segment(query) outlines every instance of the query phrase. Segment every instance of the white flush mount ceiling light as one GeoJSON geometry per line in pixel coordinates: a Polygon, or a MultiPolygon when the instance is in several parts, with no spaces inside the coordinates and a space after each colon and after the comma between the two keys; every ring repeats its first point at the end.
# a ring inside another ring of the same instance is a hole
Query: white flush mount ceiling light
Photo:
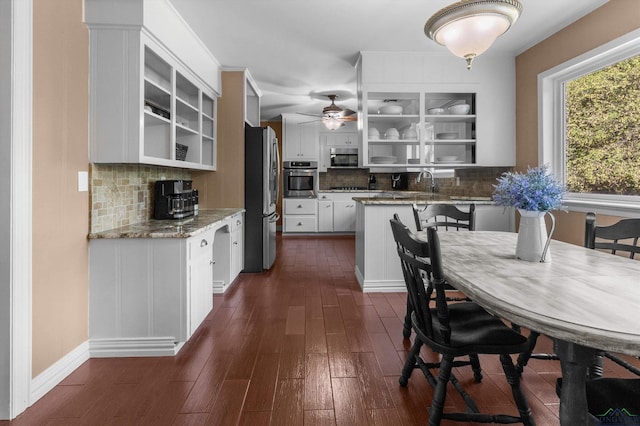
{"type": "Polygon", "coordinates": [[[518,18],[522,10],[522,4],[516,0],[463,0],[446,7],[435,13],[425,24],[424,31],[429,38],[446,47],[455,55],[465,59],[467,63],[467,69],[471,69],[473,59],[487,50],[499,36],[505,33],[518,18]]]}

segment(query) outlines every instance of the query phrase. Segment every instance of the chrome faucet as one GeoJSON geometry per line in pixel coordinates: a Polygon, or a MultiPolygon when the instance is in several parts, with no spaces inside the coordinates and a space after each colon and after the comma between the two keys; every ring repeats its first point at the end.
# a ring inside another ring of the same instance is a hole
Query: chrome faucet
{"type": "Polygon", "coordinates": [[[428,170],[422,170],[418,175],[416,178],[416,183],[420,182],[422,177],[424,176],[426,177],[430,177],[430,193],[435,193],[436,186],[435,182],[435,178],[432,172],[428,170]]]}

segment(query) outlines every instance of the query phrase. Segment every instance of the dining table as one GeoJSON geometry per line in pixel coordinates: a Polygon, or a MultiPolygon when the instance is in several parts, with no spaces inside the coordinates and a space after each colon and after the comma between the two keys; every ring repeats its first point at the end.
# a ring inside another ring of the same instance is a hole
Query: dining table
{"type": "MultiPolygon", "coordinates": [[[[449,284],[498,317],[548,336],[553,339],[555,352],[561,362],[562,384],[560,400],[560,425],[590,425],[585,388],[588,369],[598,350],[640,356],[640,322],[637,315],[640,310],[640,261],[622,257],[555,240],[551,241],[549,247],[552,260],[548,262],[535,262],[520,260],[515,255],[518,234],[510,232],[473,231],[469,232],[438,232],[441,250],[444,274],[449,284]]],[[[427,241],[427,233],[423,231],[417,233],[417,239],[427,241]]]]}

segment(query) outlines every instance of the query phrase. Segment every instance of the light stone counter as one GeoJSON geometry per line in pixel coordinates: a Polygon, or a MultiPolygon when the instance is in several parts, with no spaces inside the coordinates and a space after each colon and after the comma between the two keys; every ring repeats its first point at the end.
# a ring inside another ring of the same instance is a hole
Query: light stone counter
{"type": "Polygon", "coordinates": [[[467,205],[473,203],[477,205],[495,205],[491,197],[475,196],[457,196],[445,194],[432,194],[416,191],[381,191],[377,193],[372,193],[370,197],[357,197],[353,199],[365,205],[386,205],[421,204],[428,204],[441,203],[467,205]]]}
{"type": "Polygon", "coordinates": [[[88,239],[94,239],[137,238],[188,238],[205,232],[210,229],[219,228],[224,221],[237,214],[245,211],[241,208],[216,208],[218,209],[200,210],[199,215],[184,219],[178,220],[156,220],[152,219],[147,221],[101,232],[89,234],[88,239]]]}

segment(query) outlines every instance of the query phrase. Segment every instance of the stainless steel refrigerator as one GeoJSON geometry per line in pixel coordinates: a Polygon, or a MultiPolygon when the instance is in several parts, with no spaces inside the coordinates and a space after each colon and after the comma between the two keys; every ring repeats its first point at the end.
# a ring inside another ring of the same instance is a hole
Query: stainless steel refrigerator
{"type": "Polygon", "coordinates": [[[270,269],[276,258],[276,223],[279,217],[276,208],[278,197],[280,174],[280,162],[277,139],[274,130],[269,127],[254,127],[245,125],[245,211],[244,254],[244,272],[260,272],[264,269],[270,269]]]}

